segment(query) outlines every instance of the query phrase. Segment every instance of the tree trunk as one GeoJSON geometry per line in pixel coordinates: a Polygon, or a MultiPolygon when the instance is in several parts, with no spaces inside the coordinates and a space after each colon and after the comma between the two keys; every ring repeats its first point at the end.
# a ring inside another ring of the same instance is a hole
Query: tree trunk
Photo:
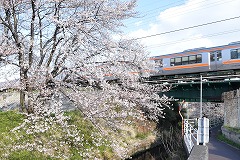
{"type": "Polygon", "coordinates": [[[28,74],[27,76],[28,69],[26,69],[26,67],[24,63],[24,58],[23,53],[19,52],[19,58],[20,74],[20,108],[22,112],[28,112],[29,114],[29,108],[27,104],[26,103],[26,96],[28,93],[29,84],[28,79],[28,74]]]}
{"type": "Polygon", "coordinates": [[[20,108],[22,112],[32,113],[33,111],[33,103],[32,88],[31,88],[27,73],[28,70],[23,68],[20,68],[20,86],[21,84],[20,93],[20,108]],[[27,104],[26,101],[26,97],[27,99],[27,104]]]}
{"type": "Polygon", "coordinates": [[[20,108],[21,112],[26,112],[25,103],[25,93],[21,88],[20,91],[20,108]]]}
{"type": "Polygon", "coordinates": [[[25,90],[26,86],[25,88],[26,84],[25,86],[26,83],[24,77],[24,71],[23,67],[20,67],[20,108],[22,112],[26,112],[27,110],[25,101],[26,93],[25,95],[25,90]]]}

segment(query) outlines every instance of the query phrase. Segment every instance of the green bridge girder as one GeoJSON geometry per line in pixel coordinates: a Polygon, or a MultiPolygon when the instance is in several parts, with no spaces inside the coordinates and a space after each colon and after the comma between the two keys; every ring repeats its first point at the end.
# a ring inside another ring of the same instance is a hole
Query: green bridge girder
{"type": "MultiPolygon", "coordinates": [[[[223,92],[227,92],[233,90],[239,89],[240,87],[240,80],[235,80],[231,81],[230,80],[226,81],[203,81],[202,84],[202,89],[203,87],[202,94],[202,98],[203,102],[223,102],[222,95],[223,92]]],[[[160,93],[160,96],[164,94],[169,97],[173,96],[172,97],[179,100],[180,101],[184,100],[188,102],[199,102],[200,100],[200,82],[190,82],[186,83],[180,83],[164,84],[167,85],[171,85],[172,89],[169,91],[160,93]]]]}

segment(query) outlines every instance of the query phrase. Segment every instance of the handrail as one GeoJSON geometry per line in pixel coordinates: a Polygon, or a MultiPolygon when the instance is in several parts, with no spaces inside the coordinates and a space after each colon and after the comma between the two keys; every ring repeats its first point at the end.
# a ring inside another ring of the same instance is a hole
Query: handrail
{"type": "Polygon", "coordinates": [[[188,151],[188,153],[189,155],[194,145],[197,141],[196,134],[197,136],[197,129],[195,129],[192,125],[190,121],[191,121],[195,124],[196,119],[184,119],[183,115],[181,113],[182,106],[184,102],[184,100],[179,107],[179,115],[181,116],[182,122],[182,135],[184,139],[184,141],[188,151]],[[194,139],[194,143],[193,141],[194,139]]]}
{"type": "Polygon", "coordinates": [[[193,124],[194,126],[196,121],[195,119],[184,119],[184,139],[186,147],[187,147],[188,153],[190,153],[193,147],[197,142],[197,130],[198,129],[194,128],[193,124]]]}
{"type": "MultiPolygon", "coordinates": [[[[195,144],[197,144],[197,135],[198,131],[197,126],[197,119],[184,119],[179,110],[180,117],[181,115],[183,122],[183,134],[184,140],[187,150],[187,151],[189,155],[191,151],[195,144]]],[[[210,126],[213,127],[217,126],[223,123],[223,117],[219,116],[218,117],[214,117],[210,119],[210,126]]]]}

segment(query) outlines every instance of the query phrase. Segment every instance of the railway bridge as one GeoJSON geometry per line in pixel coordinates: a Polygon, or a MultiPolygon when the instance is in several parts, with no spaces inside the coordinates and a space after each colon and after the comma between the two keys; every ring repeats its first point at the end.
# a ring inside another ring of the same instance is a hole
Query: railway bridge
{"type": "MultiPolygon", "coordinates": [[[[146,82],[152,84],[158,84],[165,85],[171,89],[160,93],[160,95],[164,94],[167,96],[171,96],[179,102],[185,101],[186,102],[216,102],[220,103],[223,102],[222,93],[238,89],[240,88],[240,74],[210,75],[201,73],[195,74],[196,76],[189,77],[184,75],[177,75],[170,77],[166,78],[156,75],[149,78],[146,82]]],[[[240,155],[240,150],[234,149],[224,143],[220,142],[216,139],[216,129],[211,129],[213,130],[212,137],[208,138],[210,139],[209,143],[203,145],[199,144],[198,136],[200,132],[199,129],[199,125],[197,128],[197,123],[196,119],[184,119],[182,116],[183,130],[183,134],[186,150],[189,155],[189,160],[199,159],[200,157],[203,159],[215,159],[216,156],[219,159],[224,159],[231,158],[237,160],[240,155]],[[228,153],[223,154],[224,150],[227,151],[232,152],[230,156],[228,153]]],[[[222,125],[224,117],[212,116],[214,117],[209,117],[209,127],[214,128],[214,127],[222,125]]],[[[179,111],[180,115],[182,113],[179,111]]]]}
{"type": "MultiPolygon", "coordinates": [[[[197,74],[196,76],[189,77],[178,75],[173,76],[175,77],[162,78],[161,76],[155,75],[146,80],[147,83],[156,84],[161,84],[166,86],[171,89],[160,93],[160,95],[161,95],[165,94],[166,96],[171,97],[171,96],[176,99],[180,101],[185,100],[183,101],[192,102],[200,102],[200,85],[201,81],[200,78],[201,74],[197,74]]],[[[215,75],[211,75],[203,74],[202,77],[202,101],[205,102],[223,102],[222,97],[222,93],[225,92],[238,89],[240,88],[240,74],[215,75]]]]}

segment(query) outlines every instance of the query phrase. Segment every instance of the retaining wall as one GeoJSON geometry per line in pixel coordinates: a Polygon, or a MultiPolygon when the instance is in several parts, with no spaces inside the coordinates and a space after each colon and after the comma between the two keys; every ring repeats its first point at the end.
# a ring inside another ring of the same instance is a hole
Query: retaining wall
{"type": "Polygon", "coordinates": [[[236,143],[240,144],[240,134],[233,131],[231,131],[227,129],[223,126],[221,128],[222,132],[225,136],[226,138],[231,140],[236,143]]]}
{"type": "Polygon", "coordinates": [[[240,89],[232,91],[223,93],[224,107],[224,126],[227,126],[236,128],[240,128],[240,89]]]}

